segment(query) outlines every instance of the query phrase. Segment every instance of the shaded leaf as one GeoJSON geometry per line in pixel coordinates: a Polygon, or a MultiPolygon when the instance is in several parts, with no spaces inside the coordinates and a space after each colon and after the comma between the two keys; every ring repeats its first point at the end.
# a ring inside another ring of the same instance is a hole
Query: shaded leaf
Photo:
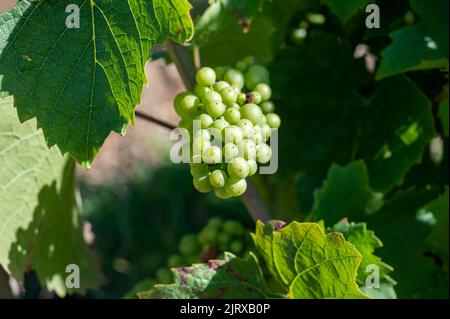
{"type": "Polygon", "coordinates": [[[348,20],[359,12],[363,12],[367,4],[374,3],[370,0],[347,0],[343,1],[339,0],[322,0],[322,2],[326,4],[334,14],[338,17],[342,24],[345,24],[348,20]]]}

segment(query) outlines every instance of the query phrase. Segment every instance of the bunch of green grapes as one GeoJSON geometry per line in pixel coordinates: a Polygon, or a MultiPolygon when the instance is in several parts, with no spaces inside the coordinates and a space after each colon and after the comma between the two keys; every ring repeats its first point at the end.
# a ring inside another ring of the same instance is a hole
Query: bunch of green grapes
{"type": "Polygon", "coordinates": [[[280,117],[274,112],[275,108],[274,104],[271,100],[272,93],[268,69],[255,63],[251,57],[237,63],[236,68],[219,67],[214,70],[207,67],[202,68],[197,72],[194,92],[182,92],[175,98],[174,105],[176,112],[182,117],[179,126],[188,130],[191,134],[191,155],[190,162],[194,187],[202,193],[215,192],[216,196],[222,199],[227,199],[233,196],[240,196],[246,191],[247,185],[245,178],[253,175],[257,172],[258,164],[267,164],[272,156],[272,149],[267,143],[273,130],[279,129],[281,121],[280,117]]]}
{"type": "Polygon", "coordinates": [[[245,229],[241,222],[234,220],[228,220],[224,221],[219,218],[211,218],[206,226],[197,234],[188,234],[182,237],[179,243],[178,253],[169,257],[167,263],[167,267],[162,267],[156,271],[156,276],[159,283],[166,283],[170,282],[171,278],[170,268],[193,265],[193,263],[206,262],[211,259],[222,258],[224,252],[231,252],[240,256],[245,256],[251,247],[251,242],[249,234],[245,229]]]}

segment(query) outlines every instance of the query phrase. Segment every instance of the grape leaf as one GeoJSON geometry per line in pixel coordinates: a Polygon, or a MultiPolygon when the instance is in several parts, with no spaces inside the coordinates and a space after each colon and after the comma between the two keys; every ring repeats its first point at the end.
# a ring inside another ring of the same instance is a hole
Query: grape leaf
{"type": "Polygon", "coordinates": [[[383,194],[375,193],[370,189],[368,172],[365,163],[360,160],[349,163],[349,164],[343,167],[334,164],[330,167],[327,178],[325,180],[323,186],[314,192],[315,202],[315,211],[319,220],[322,219],[328,223],[333,224],[345,217],[352,219],[363,219],[366,213],[372,213],[383,204],[383,194]]]}
{"type": "Polygon", "coordinates": [[[421,161],[424,148],[435,135],[434,121],[431,108],[431,103],[419,88],[411,81],[403,76],[397,76],[379,82],[373,95],[363,124],[364,132],[361,136],[359,146],[359,156],[365,159],[368,167],[371,187],[378,192],[386,192],[396,185],[401,184],[405,175],[413,165],[421,161]]]}
{"type": "Polygon", "coordinates": [[[193,32],[192,22],[189,15],[190,5],[186,0],[161,1],[133,0],[121,1],[101,0],[95,1],[75,0],[70,3],[80,7],[80,29],[66,27],[66,2],[53,0],[45,1],[21,0],[15,8],[0,16],[0,90],[15,96],[15,103],[21,122],[37,117],[37,125],[43,130],[48,146],[58,145],[63,154],[68,152],[82,165],[88,167],[111,131],[124,134],[130,123],[134,122],[134,108],[140,101],[142,88],[146,81],[144,67],[153,45],[162,42],[169,37],[179,42],[190,39],[193,32]]]}
{"type": "Polygon", "coordinates": [[[99,270],[84,241],[82,231],[82,223],[75,205],[74,178],[74,161],[68,158],[63,158],[56,148],[48,149],[42,132],[36,130],[35,119],[21,125],[18,119],[12,97],[0,98],[0,110],[2,117],[0,124],[0,159],[2,164],[0,168],[0,207],[0,265],[9,270],[14,277],[21,280],[25,270],[31,268],[35,269],[41,282],[46,283],[49,290],[63,297],[68,290],[65,285],[66,265],[75,264],[80,267],[80,289],[71,290],[81,293],[97,285],[100,279],[99,270]]]}
{"type": "Polygon", "coordinates": [[[334,14],[338,17],[342,24],[344,24],[352,17],[359,12],[364,12],[364,8],[369,4],[374,2],[370,0],[344,0],[346,1],[338,0],[322,0],[322,2],[326,4],[334,14]]]}
{"type": "Polygon", "coordinates": [[[382,240],[383,238],[384,248],[377,253],[383,260],[394,267],[397,282],[396,291],[399,298],[448,298],[448,275],[433,263],[432,259],[423,255],[430,249],[426,240],[430,234],[432,227],[418,218],[417,211],[436,196],[436,190],[417,191],[411,188],[398,193],[389,201],[383,207],[379,212],[369,217],[366,221],[382,240]]]}
{"type": "Polygon", "coordinates": [[[448,18],[449,2],[446,0],[436,0],[432,1],[422,0],[411,0],[411,6],[421,18],[419,23],[399,29],[391,33],[392,43],[382,53],[382,57],[380,66],[377,72],[377,79],[381,79],[404,72],[416,70],[422,70],[436,68],[441,68],[448,69],[448,37],[449,39],[448,28],[449,22],[448,18]]]}
{"type": "Polygon", "coordinates": [[[448,271],[449,261],[449,197],[448,186],[447,186],[444,193],[425,207],[427,211],[432,212],[436,220],[431,233],[427,240],[430,244],[434,253],[436,253],[442,260],[444,264],[444,268],[448,271]]]}
{"type": "Polygon", "coordinates": [[[225,253],[224,260],[211,260],[206,264],[195,264],[191,267],[184,267],[173,269],[175,283],[168,285],[155,285],[152,291],[137,294],[141,299],[196,299],[213,298],[256,299],[267,298],[267,293],[263,275],[256,258],[253,254],[246,260],[236,257],[230,253],[225,253]]]}
{"type": "Polygon", "coordinates": [[[318,224],[312,223],[301,223],[293,222],[286,226],[284,222],[275,221],[264,224],[258,221],[256,231],[252,236],[257,249],[262,256],[271,273],[288,292],[288,297],[299,299],[332,298],[369,298],[360,291],[356,283],[357,271],[362,259],[361,255],[351,243],[346,242],[342,234],[334,232],[326,235],[318,224]]]}
{"type": "Polygon", "coordinates": [[[333,226],[332,231],[338,232],[343,234],[347,241],[354,245],[356,249],[360,252],[363,258],[362,259],[358,272],[357,282],[363,292],[374,298],[392,299],[396,298],[394,287],[396,283],[388,274],[392,272],[393,268],[382,261],[380,257],[374,255],[374,251],[379,248],[383,247],[381,240],[377,237],[373,231],[367,229],[367,225],[364,223],[359,223],[349,222],[345,219],[333,226]],[[380,275],[380,287],[370,287],[366,285],[366,280],[371,272],[368,266],[373,267],[373,265],[377,266],[379,277],[380,275]]]}

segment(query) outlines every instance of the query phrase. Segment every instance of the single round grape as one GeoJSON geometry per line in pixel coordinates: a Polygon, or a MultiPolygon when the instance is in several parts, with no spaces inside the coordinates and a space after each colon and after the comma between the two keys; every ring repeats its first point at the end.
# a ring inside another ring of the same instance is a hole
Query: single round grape
{"type": "Polygon", "coordinates": [[[168,284],[172,282],[173,280],[171,271],[169,269],[162,267],[160,268],[158,268],[155,273],[156,277],[157,278],[159,283],[164,284],[168,284]]]}
{"type": "Polygon", "coordinates": [[[251,140],[247,139],[244,139],[244,140],[238,143],[238,156],[243,158],[246,160],[252,159],[256,159],[257,153],[257,147],[255,143],[251,140]]]}
{"type": "Polygon", "coordinates": [[[240,71],[233,69],[231,69],[227,71],[224,76],[224,80],[229,83],[233,86],[239,89],[241,89],[243,88],[245,83],[244,79],[244,75],[240,71]]]}
{"type": "MultiPolygon", "coordinates": [[[[265,83],[259,83],[253,90],[260,93],[262,98],[262,102],[264,102],[269,101],[272,95],[272,91],[270,86],[265,83]]],[[[258,102],[257,104],[259,104],[258,102]]]]}
{"type": "Polygon", "coordinates": [[[264,125],[260,125],[261,129],[261,131],[264,141],[266,141],[270,138],[272,130],[270,126],[267,124],[262,124],[264,125]]]}
{"type": "Polygon", "coordinates": [[[211,92],[207,92],[204,96],[204,100],[203,98],[204,103],[207,107],[208,104],[215,104],[219,102],[222,102],[222,98],[220,94],[219,93],[214,91],[209,91],[211,92]]]}
{"type": "Polygon", "coordinates": [[[242,105],[246,103],[247,99],[247,95],[244,93],[239,93],[237,96],[237,103],[240,105],[242,105]]]}
{"type": "Polygon", "coordinates": [[[225,112],[226,108],[225,104],[224,104],[221,102],[214,102],[216,103],[211,103],[207,104],[206,109],[209,115],[213,118],[217,118],[221,116],[225,112]]]}
{"type": "Polygon", "coordinates": [[[201,129],[194,132],[194,139],[201,138],[204,140],[210,141],[211,139],[211,135],[208,129],[201,129]]]}
{"type": "Polygon", "coordinates": [[[257,91],[253,91],[248,94],[247,95],[247,103],[251,103],[259,105],[262,101],[262,94],[257,91]]]}
{"type": "Polygon", "coordinates": [[[221,147],[215,146],[211,146],[205,150],[203,150],[202,154],[202,158],[205,163],[210,164],[218,164],[222,162],[222,151],[221,147]]]}
{"type": "Polygon", "coordinates": [[[226,188],[229,194],[233,196],[239,196],[243,194],[246,191],[247,187],[247,183],[245,179],[231,178],[229,178],[226,185],[226,188]]]}
{"type": "Polygon", "coordinates": [[[197,108],[200,103],[200,101],[197,96],[189,94],[181,98],[180,102],[179,100],[181,110],[183,113],[189,116],[196,116],[197,114],[198,108],[197,108]]]}
{"type": "Polygon", "coordinates": [[[193,182],[194,186],[199,192],[204,193],[209,193],[211,190],[212,192],[212,186],[210,185],[209,178],[209,174],[200,174],[195,176],[194,175],[193,182]]]}
{"type": "Polygon", "coordinates": [[[214,70],[208,67],[203,67],[197,72],[196,77],[196,81],[201,85],[205,86],[209,86],[213,85],[216,81],[216,74],[214,70]]]}
{"type": "Polygon", "coordinates": [[[190,163],[190,172],[192,176],[197,176],[203,174],[203,175],[208,174],[208,168],[206,164],[204,163],[190,163]]]}
{"type": "Polygon", "coordinates": [[[253,176],[257,172],[258,166],[255,160],[254,159],[250,159],[249,161],[248,159],[249,171],[249,176],[253,176]]]}
{"type": "Polygon", "coordinates": [[[248,70],[245,75],[245,84],[248,90],[254,90],[254,89],[258,84],[263,83],[269,84],[270,74],[269,76],[269,71],[264,67],[260,65],[252,65],[248,70]]]}
{"type": "Polygon", "coordinates": [[[216,67],[215,69],[217,80],[219,80],[219,81],[223,80],[225,72],[229,70],[230,69],[229,67],[219,66],[220,67],[216,67]]]}
{"type": "Polygon", "coordinates": [[[188,131],[192,131],[193,125],[192,119],[188,118],[183,118],[179,121],[178,126],[178,127],[187,129],[188,131]]]}
{"type": "Polygon", "coordinates": [[[240,127],[242,129],[243,137],[246,138],[250,138],[254,133],[254,126],[252,122],[250,120],[246,119],[242,119],[236,123],[236,126],[240,127]]]}
{"type": "Polygon", "coordinates": [[[224,187],[228,178],[228,176],[224,171],[220,170],[214,170],[209,176],[210,184],[215,188],[220,188],[224,187]]]}
{"type": "Polygon", "coordinates": [[[255,57],[251,56],[247,56],[249,57],[244,58],[243,62],[249,67],[255,64],[256,62],[256,61],[255,57]]]}
{"type": "Polygon", "coordinates": [[[253,135],[248,138],[255,143],[257,145],[261,143],[266,141],[263,136],[261,128],[259,125],[255,125],[254,127],[254,131],[253,135]]]}
{"type": "Polygon", "coordinates": [[[194,92],[200,99],[204,99],[204,97],[207,93],[212,91],[213,90],[209,87],[201,85],[197,83],[194,88],[194,92]]]}
{"type": "Polygon", "coordinates": [[[238,153],[238,147],[233,143],[226,143],[223,148],[223,153],[225,161],[225,163],[230,163],[233,159],[237,157],[238,153]]]}
{"type": "Polygon", "coordinates": [[[220,134],[224,128],[230,125],[225,119],[218,119],[214,121],[211,127],[215,129],[217,129],[217,132],[220,136],[220,134]]]}
{"type": "Polygon", "coordinates": [[[239,254],[241,253],[243,249],[243,245],[241,241],[237,240],[235,240],[231,242],[230,247],[231,252],[233,252],[235,254],[239,254]]]}
{"type": "Polygon", "coordinates": [[[222,131],[223,139],[224,143],[235,143],[235,144],[243,140],[243,134],[242,129],[237,126],[233,125],[231,125],[227,127],[222,131]]]}
{"type": "Polygon", "coordinates": [[[220,92],[220,94],[222,98],[224,104],[228,106],[232,106],[235,103],[237,99],[237,95],[234,89],[230,87],[226,87],[228,88],[223,88],[220,92]]]}
{"type": "Polygon", "coordinates": [[[253,104],[247,104],[241,107],[241,116],[243,119],[247,119],[251,121],[255,125],[260,123],[262,115],[263,116],[264,116],[261,110],[257,105],[253,104]]]}
{"type": "Polygon", "coordinates": [[[205,227],[198,235],[198,240],[200,243],[209,245],[214,243],[216,240],[218,234],[217,231],[219,231],[215,228],[209,227],[205,227]]]}
{"type": "Polygon", "coordinates": [[[243,158],[238,157],[238,158],[233,159],[227,166],[227,170],[230,177],[238,178],[239,179],[243,179],[247,177],[249,173],[249,167],[247,161],[243,158]]]}
{"type": "Polygon", "coordinates": [[[183,261],[181,256],[177,255],[173,255],[168,258],[168,262],[167,263],[170,268],[174,268],[182,266],[183,261]]]}
{"type": "Polygon", "coordinates": [[[196,236],[192,234],[188,234],[188,235],[183,236],[179,243],[179,250],[182,255],[187,257],[195,254],[199,249],[200,248],[197,240],[196,236]]]}
{"type": "Polygon", "coordinates": [[[241,118],[241,114],[239,110],[239,108],[237,108],[233,106],[234,107],[229,108],[225,111],[224,116],[225,120],[229,122],[231,124],[236,124],[241,118]]]}
{"type": "Polygon", "coordinates": [[[269,113],[273,113],[275,109],[275,107],[274,103],[270,101],[267,101],[260,104],[261,111],[262,110],[265,114],[269,113]]]}
{"type": "Polygon", "coordinates": [[[200,121],[200,127],[203,129],[205,129],[209,127],[214,122],[213,118],[209,115],[205,113],[201,114],[196,118],[196,120],[200,121]]]}
{"type": "Polygon", "coordinates": [[[267,124],[272,128],[277,129],[280,127],[281,121],[280,117],[276,114],[274,113],[270,113],[266,115],[267,124]]]}
{"type": "Polygon", "coordinates": [[[231,85],[227,82],[223,81],[220,81],[216,83],[213,86],[213,87],[216,92],[220,92],[221,90],[225,88],[229,88],[230,86],[231,85]]]}
{"type": "Polygon", "coordinates": [[[232,220],[228,220],[223,223],[223,228],[224,232],[225,232],[232,236],[239,236],[243,234],[244,230],[243,226],[242,225],[239,221],[232,220]]]}
{"type": "Polygon", "coordinates": [[[236,63],[236,69],[243,73],[247,70],[248,66],[245,62],[246,61],[240,61],[236,63]]]}
{"type": "Polygon", "coordinates": [[[221,218],[219,217],[211,217],[208,222],[206,227],[209,227],[219,229],[221,227],[222,227],[223,222],[221,218]]]}
{"type": "Polygon", "coordinates": [[[215,194],[218,198],[226,200],[232,197],[229,193],[225,187],[223,187],[214,190],[215,194]]]}
{"type": "Polygon", "coordinates": [[[221,244],[227,244],[231,241],[231,237],[228,233],[224,232],[223,232],[218,235],[218,242],[221,244]]]}
{"type": "Polygon", "coordinates": [[[266,143],[262,143],[258,145],[258,147],[257,158],[259,163],[264,164],[268,163],[270,160],[272,155],[272,151],[269,145],[265,144],[266,143]]]}
{"type": "Polygon", "coordinates": [[[177,114],[181,117],[187,117],[187,114],[182,110],[182,106],[181,102],[183,99],[185,97],[191,94],[188,92],[182,92],[177,95],[174,100],[174,108],[177,114]]]}

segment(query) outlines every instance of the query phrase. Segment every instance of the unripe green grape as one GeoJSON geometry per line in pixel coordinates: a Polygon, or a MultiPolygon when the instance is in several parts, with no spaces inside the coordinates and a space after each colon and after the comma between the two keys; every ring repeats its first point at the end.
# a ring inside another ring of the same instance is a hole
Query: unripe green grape
{"type": "Polygon", "coordinates": [[[265,142],[264,137],[263,137],[261,128],[259,125],[255,125],[254,127],[254,131],[253,135],[248,138],[255,143],[257,145],[263,142],[265,142]]]}
{"type": "Polygon", "coordinates": [[[229,193],[225,187],[223,187],[214,190],[216,196],[221,199],[225,200],[230,198],[232,197],[229,193]]]}
{"type": "Polygon", "coordinates": [[[204,86],[197,83],[194,88],[194,92],[197,96],[199,98],[203,100],[205,95],[209,92],[213,91],[212,90],[210,87],[204,86]]]}
{"type": "Polygon", "coordinates": [[[213,228],[218,230],[221,226],[222,227],[223,222],[221,218],[217,217],[212,217],[214,218],[210,218],[206,226],[206,227],[213,228]]]}
{"type": "Polygon", "coordinates": [[[193,181],[194,186],[199,192],[204,193],[208,193],[212,191],[212,186],[210,185],[209,178],[209,174],[201,174],[194,176],[193,181]]]}
{"type": "Polygon", "coordinates": [[[246,103],[247,99],[247,97],[245,93],[239,93],[237,96],[237,103],[240,105],[242,105],[246,103]]]}
{"type": "Polygon", "coordinates": [[[278,129],[280,127],[281,121],[280,117],[276,114],[274,113],[270,113],[266,115],[267,124],[272,128],[274,129],[278,129]]]}
{"type": "Polygon", "coordinates": [[[246,61],[240,61],[236,63],[236,69],[243,73],[247,70],[248,66],[245,62],[246,61]]]}
{"type": "Polygon", "coordinates": [[[231,87],[229,86],[231,85],[227,82],[223,81],[220,81],[218,82],[213,85],[213,89],[217,92],[219,92],[223,89],[231,87]]]}
{"type": "MultiPolygon", "coordinates": [[[[272,91],[270,86],[265,83],[259,83],[253,90],[260,93],[262,98],[262,102],[264,102],[269,101],[272,95],[272,91]]],[[[258,102],[257,104],[259,104],[258,102]]]]}
{"type": "Polygon", "coordinates": [[[229,122],[231,124],[236,124],[241,118],[241,114],[239,108],[237,108],[233,106],[233,107],[228,108],[225,112],[224,115],[225,120],[229,122]]]}
{"type": "Polygon", "coordinates": [[[168,284],[172,282],[173,280],[171,271],[169,269],[162,267],[158,269],[157,269],[156,273],[155,273],[159,283],[162,284],[168,284]]]}
{"type": "Polygon", "coordinates": [[[202,136],[195,138],[192,145],[192,148],[194,155],[202,155],[204,151],[211,147],[211,143],[209,139],[204,139],[202,136]]]}
{"type": "Polygon", "coordinates": [[[182,92],[177,95],[174,100],[174,108],[177,114],[181,117],[187,117],[188,115],[183,111],[181,103],[182,99],[186,96],[190,95],[190,93],[188,92],[182,92]]]}
{"type": "Polygon", "coordinates": [[[210,91],[205,94],[204,97],[203,101],[206,106],[209,104],[215,104],[219,102],[222,102],[222,98],[220,94],[219,93],[214,91],[210,91]]]}
{"type": "Polygon", "coordinates": [[[223,88],[220,92],[222,99],[224,104],[228,106],[232,106],[236,101],[237,99],[237,95],[234,89],[230,87],[226,87],[228,88],[223,88]]]}
{"type": "Polygon", "coordinates": [[[236,123],[236,126],[240,127],[242,131],[244,139],[245,138],[250,138],[254,133],[254,126],[252,122],[250,120],[246,119],[242,119],[236,123]]]}
{"type": "Polygon", "coordinates": [[[209,115],[205,113],[201,114],[196,118],[196,120],[200,121],[200,125],[202,129],[205,129],[209,127],[214,122],[213,118],[209,115]]]}
{"type": "Polygon", "coordinates": [[[209,86],[213,85],[216,81],[216,74],[214,70],[208,67],[203,67],[197,72],[196,77],[196,81],[201,85],[205,86],[209,86]]]}
{"type": "Polygon", "coordinates": [[[232,236],[239,236],[243,234],[244,230],[243,226],[242,225],[239,221],[232,220],[228,220],[223,223],[223,230],[227,233],[232,236]]]}
{"type": "Polygon", "coordinates": [[[249,166],[249,176],[253,176],[257,172],[258,166],[255,160],[253,159],[251,159],[247,161],[249,166]]]}
{"type": "Polygon", "coordinates": [[[226,109],[226,105],[221,102],[217,102],[213,103],[210,103],[206,105],[206,109],[209,115],[213,118],[217,118],[221,116],[222,116],[226,109]]]}
{"type": "Polygon", "coordinates": [[[179,121],[178,126],[178,127],[188,129],[186,130],[191,131],[193,127],[192,119],[188,118],[183,118],[179,121]]]}
{"type": "Polygon", "coordinates": [[[188,235],[183,236],[179,244],[179,250],[182,255],[187,257],[195,254],[199,249],[200,248],[197,240],[196,236],[192,234],[188,234],[188,235]]]}
{"type": "Polygon", "coordinates": [[[257,158],[259,163],[264,164],[268,163],[270,160],[272,155],[272,151],[269,145],[265,144],[266,143],[262,143],[258,145],[258,147],[257,158]]]}
{"type": "Polygon", "coordinates": [[[183,260],[182,262],[182,257],[178,255],[173,255],[168,258],[168,262],[167,263],[170,268],[174,268],[182,266],[183,260]]]}
{"type": "Polygon", "coordinates": [[[253,91],[248,94],[247,95],[247,103],[260,104],[262,101],[262,96],[259,92],[255,91],[253,91]]]}
{"type": "Polygon", "coordinates": [[[228,178],[227,174],[224,171],[220,170],[215,170],[210,174],[209,178],[210,184],[215,188],[220,188],[224,187],[228,178]]]}
{"type": "Polygon", "coordinates": [[[222,130],[230,125],[225,119],[218,119],[214,121],[211,127],[217,129],[217,132],[220,133],[222,132],[222,130]]]}
{"type": "Polygon", "coordinates": [[[245,179],[233,178],[229,178],[226,185],[226,188],[229,194],[233,196],[239,196],[243,194],[246,191],[247,187],[247,183],[245,179]]]}
{"type": "Polygon", "coordinates": [[[229,70],[231,68],[227,67],[219,66],[221,67],[216,67],[215,69],[217,80],[221,81],[222,80],[223,80],[225,72],[229,70]]]}
{"type": "Polygon", "coordinates": [[[227,166],[227,170],[229,175],[234,178],[243,179],[247,177],[249,173],[249,166],[246,160],[243,158],[238,157],[238,158],[233,159],[227,166]]]}
{"type": "Polygon", "coordinates": [[[255,57],[251,56],[249,56],[245,58],[244,57],[243,62],[249,67],[255,64],[256,62],[256,61],[255,57]]]}
{"type": "Polygon", "coordinates": [[[264,102],[259,105],[264,114],[270,113],[273,113],[275,109],[275,107],[274,103],[270,101],[265,101],[267,102],[264,102]]]}
{"type": "Polygon", "coordinates": [[[245,159],[245,160],[256,159],[257,153],[257,147],[255,143],[251,140],[247,139],[244,139],[244,140],[238,143],[238,156],[245,159]]]}
{"type": "Polygon", "coordinates": [[[233,159],[237,157],[238,153],[238,147],[233,143],[226,143],[223,148],[223,152],[225,163],[230,163],[233,159]]]}
{"type": "Polygon", "coordinates": [[[229,83],[233,86],[237,88],[242,89],[243,88],[245,83],[244,79],[244,75],[240,71],[233,69],[231,69],[227,71],[224,76],[224,80],[229,83]]]}
{"type": "Polygon", "coordinates": [[[199,129],[201,130],[197,130],[194,134],[194,140],[198,138],[201,138],[206,141],[210,141],[211,139],[211,135],[208,129],[199,129]]]}
{"type": "Polygon", "coordinates": [[[260,65],[252,65],[248,70],[245,75],[245,84],[248,90],[253,90],[258,84],[263,83],[269,84],[270,74],[269,76],[269,71],[264,67],[260,65]]]}
{"type": "Polygon", "coordinates": [[[222,162],[222,150],[220,147],[216,146],[211,146],[205,150],[203,150],[202,154],[202,158],[205,163],[210,164],[217,164],[222,162]]]}
{"type": "Polygon", "coordinates": [[[208,174],[208,169],[207,164],[203,163],[190,163],[190,172],[192,176],[197,176],[203,174],[203,175],[208,174]]]}
{"type": "Polygon", "coordinates": [[[225,244],[225,245],[229,243],[230,243],[231,239],[231,237],[228,233],[224,232],[223,232],[218,235],[218,242],[221,244],[225,244]]]}
{"type": "Polygon", "coordinates": [[[179,100],[181,111],[185,114],[192,117],[196,116],[199,109],[198,108],[199,103],[200,105],[200,100],[194,95],[190,95],[190,94],[181,98],[180,102],[179,100]]]}
{"type": "Polygon", "coordinates": [[[200,243],[209,245],[213,244],[216,240],[217,236],[217,229],[210,227],[205,227],[198,235],[198,239],[200,243]]]}
{"type": "Polygon", "coordinates": [[[227,127],[222,131],[223,139],[224,143],[233,143],[235,144],[243,140],[243,134],[242,129],[237,126],[233,125],[231,125],[227,127]]]}
{"type": "Polygon", "coordinates": [[[241,116],[243,119],[247,119],[251,121],[254,125],[259,124],[261,120],[261,117],[264,116],[261,110],[257,105],[253,104],[247,104],[241,107],[241,116]]]}
{"type": "Polygon", "coordinates": [[[243,245],[241,241],[237,240],[233,240],[230,245],[230,249],[232,253],[237,254],[241,253],[243,249],[243,245]]]}
{"type": "Polygon", "coordinates": [[[264,141],[266,141],[270,138],[272,130],[270,126],[267,124],[262,124],[264,125],[260,125],[261,129],[261,131],[264,141]]]}

